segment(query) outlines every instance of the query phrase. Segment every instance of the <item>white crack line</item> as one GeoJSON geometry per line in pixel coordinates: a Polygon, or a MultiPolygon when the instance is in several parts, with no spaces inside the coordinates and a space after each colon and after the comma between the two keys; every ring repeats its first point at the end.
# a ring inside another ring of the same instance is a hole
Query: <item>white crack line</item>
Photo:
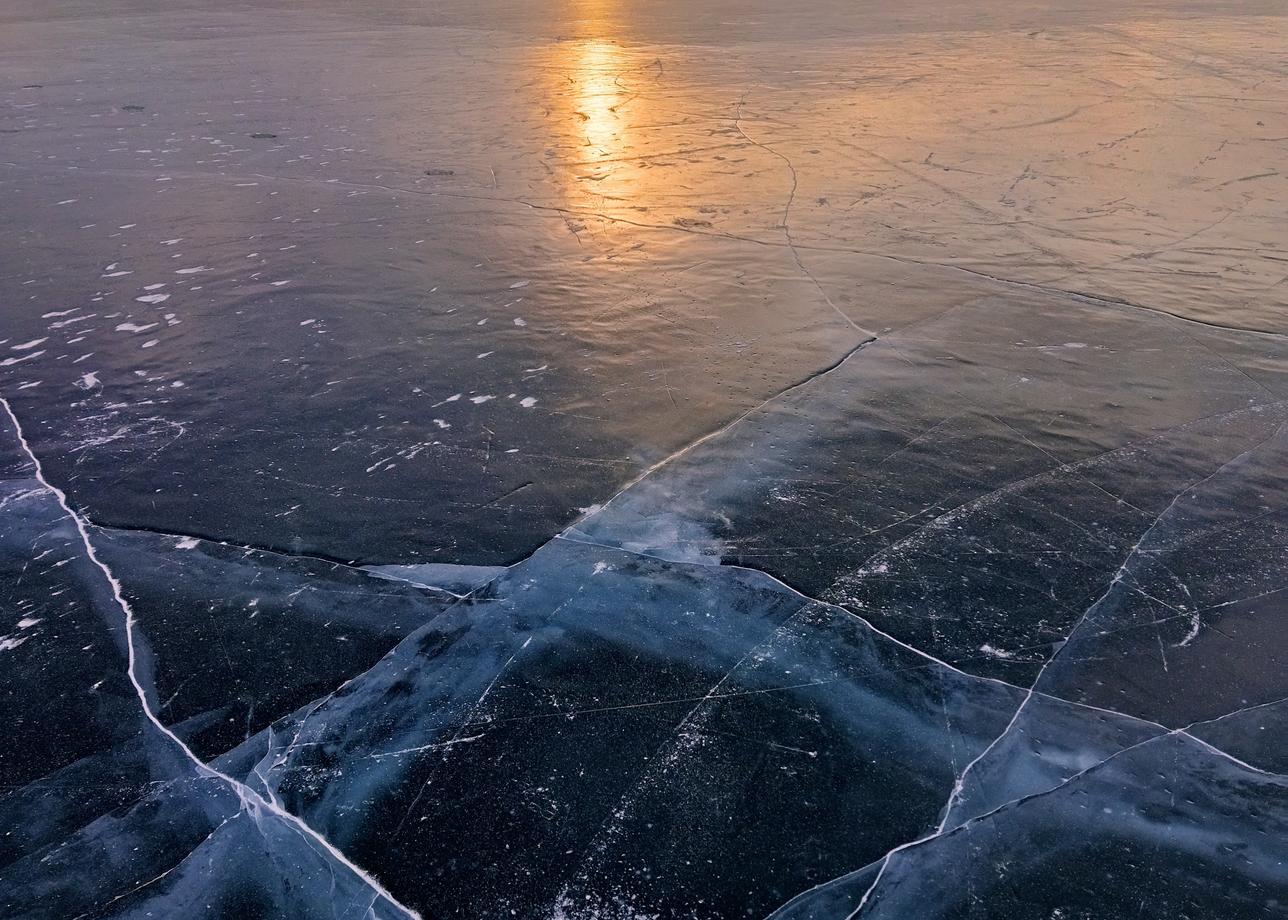
{"type": "Polygon", "coordinates": [[[418,912],[402,904],[373,877],[352,862],[337,848],[302,820],[234,778],[207,765],[172,731],[153,712],[136,672],[135,615],[122,590],[122,586],[110,569],[99,557],[89,537],[85,519],[71,507],[64,492],[45,478],[43,466],[26,439],[23,429],[8,400],[0,396],[0,401],[14,428],[20,445],[34,466],[36,479],[55,496],[59,504],[74,523],[89,559],[99,569],[110,586],[113,598],[123,614],[127,652],[127,675],[136,692],[145,717],[161,734],[179,748],[201,776],[223,782],[236,794],[245,809],[254,813],[264,811],[284,821],[308,840],[318,843],[335,859],[396,908],[414,920],[423,920],[418,912]]]}

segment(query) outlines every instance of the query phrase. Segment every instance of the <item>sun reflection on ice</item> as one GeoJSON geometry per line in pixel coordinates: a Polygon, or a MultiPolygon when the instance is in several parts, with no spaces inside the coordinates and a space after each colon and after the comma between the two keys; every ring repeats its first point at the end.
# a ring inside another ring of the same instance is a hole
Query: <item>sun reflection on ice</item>
{"type": "Polygon", "coordinates": [[[630,65],[618,46],[605,40],[589,40],[577,44],[572,61],[574,66],[570,76],[576,87],[574,119],[578,122],[576,127],[593,154],[599,156],[611,156],[621,153],[625,145],[627,124],[620,109],[633,99],[623,80],[624,72],[630,65]]]}

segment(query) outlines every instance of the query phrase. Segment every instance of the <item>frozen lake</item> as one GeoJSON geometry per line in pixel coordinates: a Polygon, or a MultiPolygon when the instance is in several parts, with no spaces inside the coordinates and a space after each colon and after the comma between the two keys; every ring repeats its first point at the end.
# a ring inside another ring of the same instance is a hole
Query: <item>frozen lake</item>
{"type": "Polygon", "coordinates": [[[0,13],[0,649],[0,916],[19,918],[532,918],[541,920],[1278,918],[1288,916],[1288,16],[1280,2],[809,2],[645,0],[182,2],[9,0],[0,13]]]}

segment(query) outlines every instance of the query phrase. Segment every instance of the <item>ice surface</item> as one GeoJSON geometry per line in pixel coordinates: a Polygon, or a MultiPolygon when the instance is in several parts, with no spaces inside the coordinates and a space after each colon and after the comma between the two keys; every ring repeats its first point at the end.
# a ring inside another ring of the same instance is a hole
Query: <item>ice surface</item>
{"type": "Polygon", "coordinates": [[[544,920],[1272,918],[1288,912],[1288,670],[1281,624],[1288,611],[1288,337],[1285,22],[1282,3],[1211,0],[849,3],[444,1],[13,2],[0,9],[0,710],[0,915],[9,918],[527,918],[544,920]]]}

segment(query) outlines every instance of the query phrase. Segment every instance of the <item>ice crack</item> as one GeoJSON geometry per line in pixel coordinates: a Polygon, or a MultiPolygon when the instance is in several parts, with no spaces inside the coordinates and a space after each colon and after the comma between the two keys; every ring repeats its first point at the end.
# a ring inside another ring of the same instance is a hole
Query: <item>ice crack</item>
{"type": "Polygon", "coordinates": [[[268,800],[240,781],[206,764],[170,729],[158,718],[137,675],[136,620],[133,609],[123,594],[122,585],[111,570],[99,557],[90,538],[86,519],[72,508],[65,493],[46,478],[42,464],[26,439],[22,426],[7,399],[0,397],[0,403],[14,428],[20,446],[33,465],[36,480],[50,492],[75,526],[88,558],[101,573],[108,584],[113,598],[123,617],[127,655],[127,676],[134,689],[145,717],[161,735],[178,748],[200,776],[222,782],[238,797],[244,808],[254,814],[265,812],[285,822],[304,837],[306,842],[319,844],[331,857],[355,875],[392,906],[414,920],[422,920],[418,912],[402,904],[373,877],[353,863],[339,850],[300,818],[287,811],[275,802],[268,800]]]}

